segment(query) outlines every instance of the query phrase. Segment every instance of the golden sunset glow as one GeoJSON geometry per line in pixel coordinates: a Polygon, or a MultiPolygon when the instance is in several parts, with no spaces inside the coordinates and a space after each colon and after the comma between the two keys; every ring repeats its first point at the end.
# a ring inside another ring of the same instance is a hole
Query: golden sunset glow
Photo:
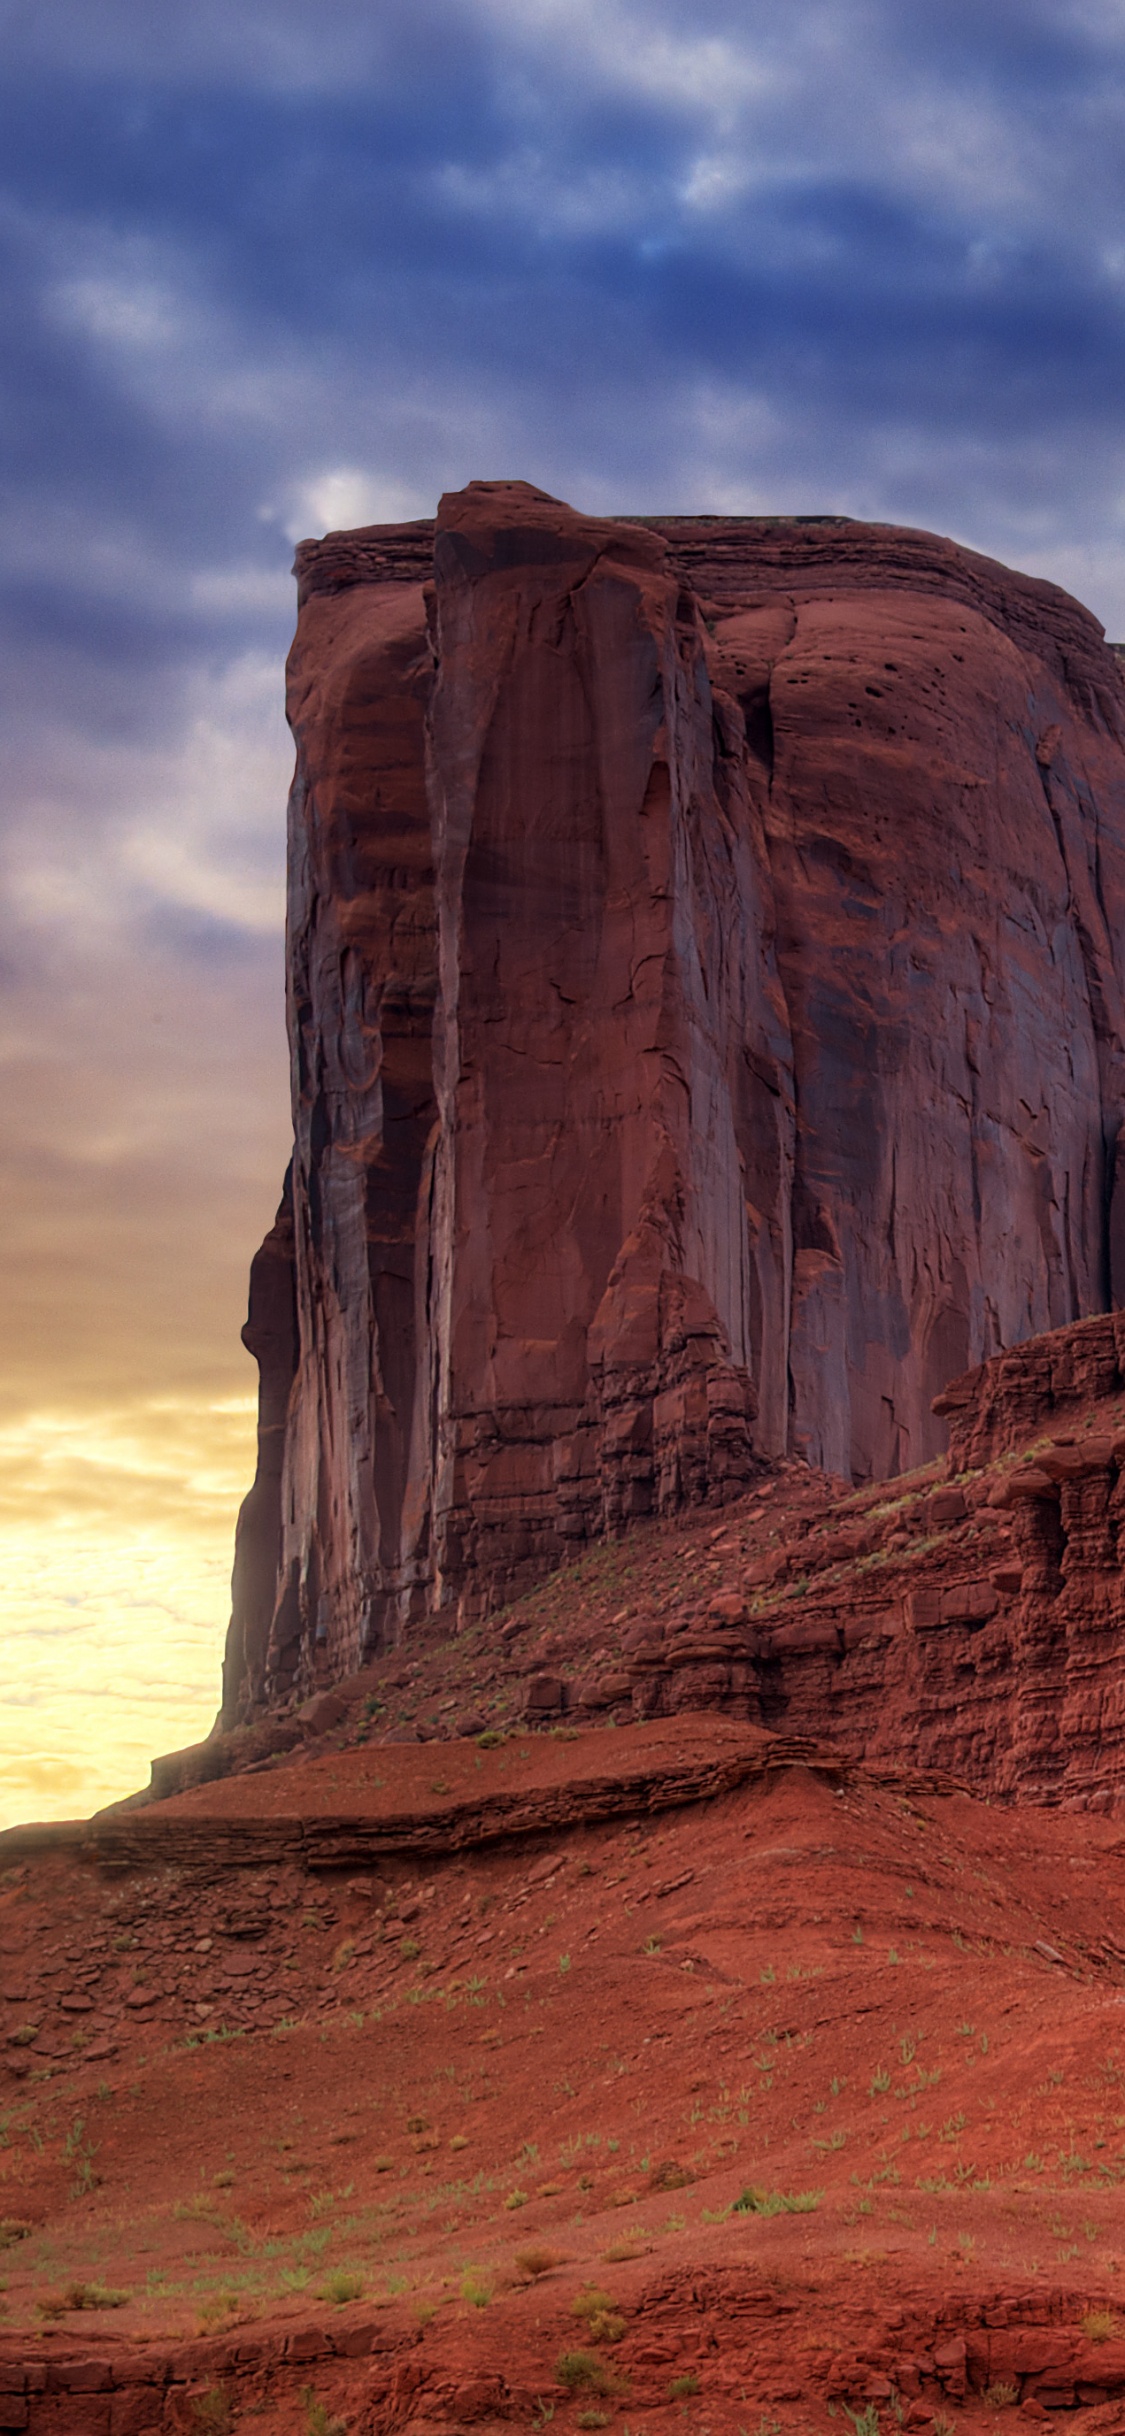
{"type": "Polygon", "coordinates": [[[28,744],[24,817],[6,846],[0,917],[0,1821],[84,1814],[147,1783],[151,1757],[205,1735],[217,1711],[237,1505],[253,1477],[256,1370],[240,1343],[250,1260],[276,1209],[290,1141],[283,988],[284,806],[291,766],[281,653],[236,657],[181,693],[160,742],[92,751],[42,728],[28,744]]]}
{"type": "Polygon", "coordinates": [[[219,1692],[218,1664],[227,1617],[234,1517],[253,1470],[255,1397],[153,1398],[84,1414],[45,1410],[0,1428],[0,1575],[5,1587],[5,1625],[0,1666],[4,1745],[0,1758],[0,1823],[84,1814],[145,1784],[152,1755],[202,1737],[213,1723],[219,1692]]]}

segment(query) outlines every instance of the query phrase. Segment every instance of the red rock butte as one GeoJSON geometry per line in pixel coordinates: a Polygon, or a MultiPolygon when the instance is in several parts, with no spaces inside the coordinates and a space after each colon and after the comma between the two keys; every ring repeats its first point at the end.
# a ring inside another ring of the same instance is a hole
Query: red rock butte
{"type": "Polygon", "coordinates": [[[926,533],[835,518],[587,518],[521,482],[480,482],[441,501],[437,519],[302,544],[288,708],[298,753],[290,808],[288,982],[295,1145],[281,1210],[254,1263],[246,1341],[261,1369],[260,1469],[240,1519],[224,1706],[227,1723],[350,1674],[435,1612],[485,1616],[590,1541],[639,1518],[733,1499],[786,1456],[857,1484],[926,1464],[945,1449],[941,1390],[990,1356],[1125,1301],[1122,964],[1125,906],[1125,690],[1095,618],[1060,591],[926,533]]]}

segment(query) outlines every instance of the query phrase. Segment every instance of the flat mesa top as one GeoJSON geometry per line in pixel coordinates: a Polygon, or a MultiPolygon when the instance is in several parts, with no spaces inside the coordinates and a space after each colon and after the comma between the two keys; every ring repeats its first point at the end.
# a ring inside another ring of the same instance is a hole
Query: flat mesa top
{"type": "MultiPolygon", "coordinates": [[[[700,510],[689,514],[591,515],[592,528],[639,527],[666,538],[671,567],[709,614],[730,615],[781,592],[795,599],[825,592],[887,590],[956,598],[1039,654],[1053,650],[1072,662],[1075,653],[1107,655],[1104,631],[1091,612],[1050,582],[1013,570],[959,543],[923,530],[826,513],[736,515],[700,510]]],[[[333,532],[298,544],[294,561],[299,605],[357,587],[392,584],[422,586],[432,575],[434,540],[440,517],[333,532]]],[[[543,525],[549,528],[553,513],[570,519],[571,509],[543,498],[543,525]]]]}

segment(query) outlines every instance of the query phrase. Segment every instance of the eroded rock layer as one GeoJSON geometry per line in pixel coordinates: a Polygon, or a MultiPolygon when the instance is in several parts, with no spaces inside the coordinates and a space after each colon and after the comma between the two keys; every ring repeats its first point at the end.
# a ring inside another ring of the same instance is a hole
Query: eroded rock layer
{"type": "Polygon", "coordinates": [[[1123,1094],[1120,941],[1125,910],[1125,693],[1100,627],[1067,596],[930,536],[833,520],[589,520],[519,483],[480,484],[442,502],[436,523],[334,536],[299,552],[301,604],[288,693],[298,759],[291,803],[289,975],[295,1138],[291,1195],[255,1272],[247,1342],[265,1348],[262,1470],[240,1530],[226,1715],[354,1670],[427,1611],[486,1612],[586,1540],[642,1515],[730,1497],[786,1452],[861,1481],[927,1461],[944,1444],[933,1396],[970,1364],[1112,1303],[1125,1248],[1115,1184],[1123,1094]]]}

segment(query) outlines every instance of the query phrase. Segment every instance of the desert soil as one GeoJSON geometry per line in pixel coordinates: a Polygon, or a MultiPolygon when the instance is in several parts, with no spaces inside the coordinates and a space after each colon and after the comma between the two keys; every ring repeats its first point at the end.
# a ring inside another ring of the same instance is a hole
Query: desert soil
{"type": "Polygon", "coordinates": [[[1125,2417],[1125,1838],[1112,1818],[1001,1806],[815,1758],[796,1765],[752,1727],[700,1716],[592,1732],[340,1750],[203,1788],[149,1814],[254,1827],[279,1814],[352,1816],[403,1842],[361,1871],[168,1860],[111,1871],[65,1849],[11,1868],[0,1903],[0,1966],[8,2064],[0,2162],[5,2240],[0,2425],[133,2436],[170,2427],[449,2431],[544,2427],[759,2436],[811,2429],[984,2428],[1064,2408],[1068,2425],[1118,2431],[1125,2417]],[[711,1799],[687,1798],[703,1764],[749,1753],[745,1778],[711,1799]],[[591,1816],[591,1792],[611,1774],[636,1786],[632,1812],[591,1816]],[[496,1832],[499,1799],[524,1803],[519,1836],[496,1832]]]}

